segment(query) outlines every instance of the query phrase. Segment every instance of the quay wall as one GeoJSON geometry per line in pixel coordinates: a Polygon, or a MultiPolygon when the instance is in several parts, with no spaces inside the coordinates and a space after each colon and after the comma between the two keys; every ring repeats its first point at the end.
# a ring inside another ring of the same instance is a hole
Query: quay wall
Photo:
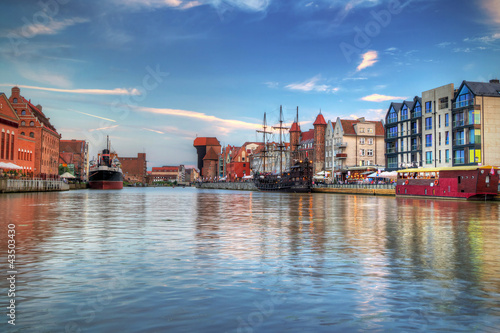
{"type": "Polygon", "coordinates": [[[312,191],[314,193],[326,193],[347,194],[355,194],[370,195],[395,196],[395,189],[381,188],[328,188],[313,188],[312,191]]]}
{"type": "Polygon", "coordinates": [[[56,180],[27,180],[9,179],[0,180],[0,193],[30,192],[62,191],[69,190],[69,185],[62,181],[56,180]]]}
{"type": "Polygon", "coordinates": [[[196,186],[197,188],[206,189],[216,189],[233,190],[237,190],[256,191],[257,189],[254,183],[252,182],[229,182],[225,183],[221,182],[222,183],[205,183],[197,184],[196,186]]]}

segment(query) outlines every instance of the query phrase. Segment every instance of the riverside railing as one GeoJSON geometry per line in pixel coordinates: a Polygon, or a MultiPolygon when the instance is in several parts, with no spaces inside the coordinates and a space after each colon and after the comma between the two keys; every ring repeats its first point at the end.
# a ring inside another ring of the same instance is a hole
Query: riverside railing
{"type": "Polygon", "coordinates": [[[29,192],[58,191],[69,190],[69,185],[64,182],[60,180],[27,180],[11,179],[7,179],[1,181],[0,191],[5,192],[29,192]]]}

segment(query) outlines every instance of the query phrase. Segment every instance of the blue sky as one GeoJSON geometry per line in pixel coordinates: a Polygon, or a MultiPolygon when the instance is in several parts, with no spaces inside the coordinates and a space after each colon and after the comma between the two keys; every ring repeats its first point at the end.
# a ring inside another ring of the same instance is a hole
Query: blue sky
{"type": "Polygon", "coordinates": [[[293,1],[261,0],[113,0],[88,1],[66,0],[13,1],[4,5],[0,15],[0,90],[10,95],[11,85],[19,85],[23,96],[43,106],[43,110],[65,139],[87,139],[91,145],[91,153],[95,154],[109,133],[114,148],[123,156],[135,156],[139,152],[147,152],[148,166],[195,164],[196,152],[192,145],[196,136],[215,136],[224,144],[238,145],[258,139],[254,130],[262,123],[263,112],[267,112],[269,123],[277,123],[279,106],[283,105],[286,121],[292,122],[298,105],[302,130],[308,130],[321,108],[326,119],[366,117],[371,120],[382,120],[391,101],[414,97],[423,91],[451,83],[459,85],[462,80],[484,81],[500,77],[500,0],[453,1],[449,0],[302,0],[293,1]]]}

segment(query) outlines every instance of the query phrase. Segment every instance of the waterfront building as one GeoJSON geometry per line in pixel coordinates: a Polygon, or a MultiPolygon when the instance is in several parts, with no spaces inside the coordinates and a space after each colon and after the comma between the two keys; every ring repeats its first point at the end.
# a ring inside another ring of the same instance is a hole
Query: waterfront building
{"type": "Polygon", "coordinates": [[[320,111],[313,125],[314,127],[314,145],[313,168],[313,175],[325,170],[325,133],[327,126],[327,124],[323,116],[320,111]]]}
{"type": "Polygon", "coordinates": [[[309,131],[303,132],[300,133],[300,138],[297,151],[296,152],[296,156],[294,159],[297,161],[303,160],[307,158],[310,160],[314,159],[313,158],[314,152],[314,129],[310,129],[309,131]]]}
{"type": "Polygon", "coordinates": [[[68,169],[67,171],[77,178],[83,181],[88,181],[89,159],[89,148],[88,143],[84,140],[79,140],[73,139],[71,140],[60,140],[59,147],[59,162],[60,174],[64,173],[61,169],[68,169]]]}
{"type": "Polygon", "coordinates": [[[381,168],[385,163],[385,158],[384,139],[385,135],[384,126],[382,121],[368,121],[364,118],[360,118],[356,120],[349,120],[337,118],[335,123],[333,144],[335,148],[334,171],[337,179],[344,180],[367,171],[381,168]]]}
{"type": "Polygon", "coordinates": [[[219,157],[221,153],[221,145],[217,138],[213,137],[197,137],[194,141],[193,146],[197,149],[197,153],[198,157],[197,166],[200,171],[200,177],[210,179],[208,178],[214,179],[219,176],[219,157]]]}
{"type": "Polygon", "coordinates": [[[334,139],[334,134],[335,122],[328,120],[326,129],[325,134],[325,171],[329,172],[331,177],[334,173],[335,150],[334,139]]]}
{"type": "Polygon", "coordinates": [[[500,147],[496,144],[500,136],[500,84],[498,80],[492,80],[488,82],[477,82],[463,81],[459,88],[455,90],[453,83],[422,92],[422,98],[415,97],[413,102],[391,103],[386,116],[386,168],[391,171],[412,167],[444,167],[470,165],[500,165],[500,147]],[[407,118],[407,109],[410,109],[410,119],[407,118]]]}
{"type": "Polygon", "coordinates": [[[452,129],[451,117],[452,115],[452,104],[451,102],[454,97],[454,84],[450,84],[422,92],[422,135],[421,139],[422,145],[422,163],[411,166],[436,167],[452,167],[451,155],[452,151],[452,139],[451,141],[452,129]]]}
{"type": "Polygon", "coordinates": [[[387,166],[387,170],[395,170],[406,167],[416,167],[422,164],[422,98],[415,96],[412,101],[405,101],[402,103],[393,103],[392,102],[386,115],[385,145],[386,157],[384,164],[387,166]]]}
{"type": "Polygon", "coordinates": [[[32,138],[35,142],[34,167],[33,173],[35,177],[39,177],[45,179],[58,177],[59,146],[60,136],[55,127],[50,123],[50,119],[43,113],[41,105],[34,105],[28,100],[21,95],[19,87],[13,87],[9,101],[19,118],[19,136],[32,138]]]}
{"type": "Polygon", "coordinates": [[[7,97],[4,93],[0,93],[0,126],[1,130],[0,153],[0,162],[16,164],[15,165],[22,168],[20,171],[22,174],[32,176],[34,169],[34,163],[35,141],[29,138],[19,136],[19,118],[16,112],[12,107],[7,97]]]}
{"type": "Polygon", "coordinates": [[[262,146],[262,143],[250,142],[246,142],[240,147],[234,147],[228,146],[227,149],[224,149],[223,154],[225,156],[224,163],[225,169],[223,175],[229,181],[234,181],[237,179],[241,179],[252,174],[251,167],[251,157],[258,147],[262,146]]]}
{"type": "Polygon", "coordinates": [[[138,153],[136,157],[117,157],[120,162],[124,180],[131,183],[146,183],[147,173],[147,166],[146,153],[138,153]]]}
{"type": "Polygon", "coordinates": [[[500,139],[500,84],[499,80],[492,80],[488,82],[479,82],[463,81],[457,90],[452,103],[453,159],[453,166],[474,165],[500,165],[500,147],[498,143],[500,139]]]}
{"type": "Polygon", "coordinates": [[[161,167],[153,167],[151,173],[152,183],[158,182],[170,182],[179,181],[180,166],[163,166],[161,167]]]}
{"type": "Polygon", "coordinates": [[[185,177],[185,182],[192,183],[198,180],[199,178],[199,173],[197,169],[195,168],[186,168],[185,177]]]}

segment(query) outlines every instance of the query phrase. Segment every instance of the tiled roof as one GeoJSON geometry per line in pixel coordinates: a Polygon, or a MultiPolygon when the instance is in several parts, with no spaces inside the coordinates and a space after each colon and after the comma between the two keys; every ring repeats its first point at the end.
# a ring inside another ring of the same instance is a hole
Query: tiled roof
{"type": "Polygon", "coordinates": [[[53,132],[57,135],[59,135],[57,131],[53,125],[51,124],[49,120],[42,111],[32,104],[31,101],[26,100],[23,96],[20,96],[22,99],[24,103],[26,103],[31,110],[34,116],[43,124],[45,128],[53,132]]]}
{"type": "Polygon", "coordinates": [[[220,142],[214,137],[197,137],[194,141],[194,146],[220,146],[220,142]]]}
{"type": "MultiPolygon", "coordinates": [[[[344,135],[356,135],[356,132],[353,125],[361,122],[358,120],[347,120],[341,119],[341,124],[344,131],[344,135]]],[[[365,123],[374,123],[375,125],[375,135],[378,136],[384,136],[385,132],[383,124],[381,121],[365,121],[365,123]]]]}
{"type": "Polygon", "coordinates": [[[314,138],[314,129],[310,129],[310,130],[306,132],[302,132],[301,143],[302,141],[313,140],[314,138]]]}
{"type": "Polygon", "coordinates": [[[70,152],[60,152],[59,155],[59,164],[73,164],[73,160],[74,154],[70,152]]]}
{"type": "Polygon", "coordinates": [[[327,125],[327,124],[322,114],[320,113],[319,113],[314,123],[312,124],[315,125],[327,125]]]}
{"type": "Polygon", "coordinates": [[[61,153],[62,152],[70,152],[79,154],[84,152],[85,141],[83,140],[60,140],[60,145],[59,145],[61,153]]]}
{"type": "Polygon", "coordinates": [[[475,82],[466,81],[462,82],[465,83],[470,89],[474,95],[500,97],[500,83],[492,82],[494,83],[488,82],[475,82]]]}
{"type": "Polygon", "coordinates": [[[297,122],[294,122],[291,127],[290,132],[298,132],[302,131],[300,129],[300,124],[299,126],[297,122]]]}
{"type": "Polygon", "coordinates": [[[216,153],[212,147],[210,147],[207,153],[203,159],[204,160],[218,160],[218,157],[216,153]]]}

